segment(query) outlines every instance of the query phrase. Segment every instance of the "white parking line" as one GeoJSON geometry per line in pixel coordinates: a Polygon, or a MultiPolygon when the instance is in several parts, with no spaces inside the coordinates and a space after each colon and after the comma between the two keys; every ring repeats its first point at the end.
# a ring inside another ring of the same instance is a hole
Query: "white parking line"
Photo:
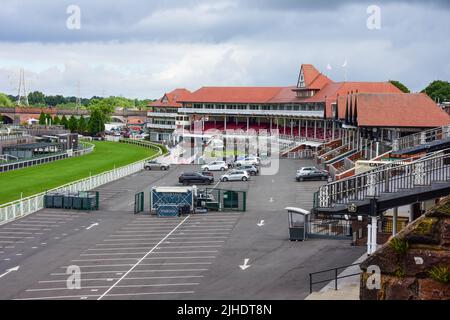
{"type": "MultiPolygon", "coordinates": [[[[86,251],[105,251],[124,250],[135,250],[146,249],[150,249],[151,247],[128,247],[124,248],[101,248],[89,249],[86,251]]],[[[175,249],[184,248],[213,248],[222,247],[222,245],[202,245],[198,246],[196,245],[194,246],[179,246],[173,247],[161,246],[158,248],[171,248],[175,249]]]]}
{"type": "MultiPolygon", "coordinates": [[[[202,268],[200,269],[176,269],[170,270],[166,269],[154,270],[134,270],[129,273],[136,273],[165,272],[191,272],[206,271],[209,269],[202,268]]],[[[125,272],[125,270],[116,270],[114,271],[84,271],[83,274],[101,274],[116,273],[125,272]]],[[[51,276],[61,276],[59,275],[67,276],[67,273],[52,273],[51,276]]]]}
{"type": "MultiPolygon", "coordinates": [[[[175,291],[173,292],[159,292],[143,293],[139,293],[117,294],[109,294],[106,296],[111,297],[131,296],[150,295],[161,295],[182,294],[192,294],[196,292],[194,291],[175,291]]],[[[71,296],[53,296],[43,297],[29,298],[15,299],[18,300],[42,300],[59,299],[82,298],[86,299],[89,297],[99,297],[99,295],[73,295],[71,296]]]]}
{"type": "Polygon", "coordinates": [[[12,224],[12,226],[22,227],[29,228],[27,227],[33,228],[37,227],[42,228],[46,227],[48,228],[52,228],[57,226],[56,224],[52,225],[53,224],[30,224],[20,223],[22,224],[16,223],[18,224],[12,224]]]}
{"type": "Polygon", "coordinates": [[[22,241],[6,241],[0,240],[0,243],[7,244],[20,244],[25,242],[22,241]]]}
{"type": "Polygon", "coordinates": [[[29,237],[31,236],[25,237],[19,237],[1,236],[0,234],[0,238],[3,239],[31,239],[35,237],[29,237]]]}
{"type": "MultiPolygon", "coordinates": [[[[19,234],[30,235],[34,233],[30,232],[18,232],[10,231],[12,232],[7,231],[7,232],[2,231],[1,233],[0,231],[0,234],[17,234],[17,235],[19,234]]],[[[1,235],[0,237],[2,237],[1,235]]]]}
{"type": "MultiPolygon", "coordinates": [[[[132,253],[128,252],[124,253],[120,252],[122,253],[94,253],[82,254],[79,256],[105,256],[124,255],[139,255],[146,254],[146,252],[136,252],[132,253]]],[[[218,250],[200,251],[196,251],[188,250],[190,251],[168,252],[164,252],[156,251],[151,253],[154,254],[181,254],[200,253],[213,253],[218,252],[218,250]]]]}
{"type": "MultiPolygon", "coordinates": [[[[223,240],[208,240],[190,241],[175,241],[171,240],[166,242],[167,243],[176,243],[180,244],[187,243],[217,243],[226,242],[223,240]]],[[[131,245],[131,243],[129,243],[129,241],[133,241],[140,240],[140,239],[117,239],[106,240],[106,239],[103,241],[108,241],[108,243],[113,244],[120,244],[123,242],[128,242],[129,245],[131,245]],[[117,243],[111,243],[113,242],[119,242],[117,243]]],[[[145,244],[143,243],[139,243],[139,242],[135,244],[145,244]]],[[[147,244],[151,244],[154,242],[151,242],[147,244]]],[[[143,240],[145,240],[146,239],[141,239],[143,240]]]]}
{"type": "Polygon", "coordinates": [[[150,254],[162,243],[174,232],[190,217],[189,215],[184,219],[171,231],[157,244],[149,251],[134,265],[115,283],[98,298],[98,300],[100,300],[106,295],[123,279],[140,263],[150,254]]]}
{"type": "MultiPolygon", "coordinates": [[[[181,265],[209,265],[213,263],[211,262],[165,262],[161,263],[141,263],[140,266],[150,266],[181,265]]],[[[107,265],[81,265],[78,267],[83,268],[88,268],[107,267],[116,267],[127,266],[131,266],[134,264],[111,264],[107,265]]],[[[65,269],[69,266],[63,266],[59,268],[65,269]]]]}
{"type": "Polygon", "coordinates": [[[26,228],[10,227],[6,227],[2,229],[13,230],[17,230],[32,231],[39,231],[44,229],[38,228],[26,228]]]}
{"type": "MultiPolygon", "coordinates": [[[[164,276],[144,277],[139,277],[127,278],[127,280],[146,280],[165,279],[175,279],[196,278],[202,278],[205,276],[201,275],[184,275],[182,276],[164,276]]],[[[83,281],[106,281],[110,282],[114,280],[121,279],[118,277],[111,277],[109,278],[101,278],[83,279],[83,281]]],[[[67,279],[63,279],[61,280],[49,280],[39,281],[39,283],[52,283],[67,282],[67,279]]]]}
{"type": "MultiPolygon", "coordinates": [[[[155,287],[176,286],[192,286],[199,285],[199,283],[175,283],[173,284],[159,284],[137,285],[120,285],[116,287],[119,288],[131,288],[150,287],[155,287]]],[[[32,289],[28,289],[25,291],[30,292],[53,291],[69,290],[73,290],[66,287],[64,288],[52,288],[32,289]]],[[[102,289],[110,287],[108,286],[87,286],[82,288],[83,289],[102,289]]]]}
{"type": "MultiPolygon", "coordinates": [[[[113,237],[121,239],[118,237],[141,237],[147,240],[158,239],[154,237],[148,237],[144,234],[137,234],[133,235],[111,235],[107,237],[113,237]]],[[[177,237],[179,239],[200,238],[227,238],[227,236],[211,236],[199,237],[193,236],[195,237],[177,237]]],[[[171,238],[175,238],[176,237],[171,237],[171,238]]]]}
{"type": "MultiPolygon", "coordinates": [[[[196,257],[147,257],[144,259],[149,260],[153,260],[172,259],[214,259],[217,257],[215,256],[198,256],[196,257]]],[[[131,260],[135,261],[139,259],[135,258],[110,258],[104,259],[106,258],[102,258],[100,259],[75,259],[70,261],[73,262],[80,262],[107,261],[112,261],[127,260],[131,260]]]]}

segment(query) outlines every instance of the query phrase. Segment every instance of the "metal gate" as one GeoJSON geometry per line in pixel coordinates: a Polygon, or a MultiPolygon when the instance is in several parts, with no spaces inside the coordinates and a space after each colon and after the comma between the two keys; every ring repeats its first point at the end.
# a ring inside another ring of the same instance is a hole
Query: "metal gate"
{"type": "Polygon", "coordinates": [[[137,214],[144,211],[144,192],[141,192],[135,195],[134,213],[135,214],[137,214]]]}
{"type": "Polygon", "coordinates": [[[307,232],[307,237],[312,238],[321,238],[342,239],[352,239],[352,225],[351,221],[346,220],[330,219],[313,219],[308,221],[307,232]]]}
{"type": "Polygon", "coordinates": [[[218,210],[223,211],[237,211],[246,212],[246,191],[227,190],[217,189],[206,189],[206,193],[212,196],[212,197],[218,205],[218,210]]]}

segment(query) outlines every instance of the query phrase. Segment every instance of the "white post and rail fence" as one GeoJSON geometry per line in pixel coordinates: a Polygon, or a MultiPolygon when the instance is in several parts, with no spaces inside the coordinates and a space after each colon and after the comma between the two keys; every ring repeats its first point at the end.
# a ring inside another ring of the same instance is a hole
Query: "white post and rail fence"
{"type": "MultiPolygon", "coordinates": [[[[11,202],[0,205],[0,225],[10,222],[28,215],[44,208],[44,197],[47,192],[68,192],[86,191],[94,189],[100,186],[135,173],[142,170],[146,161],[156,158],[162,155],[164,150],[161,146],[154,144],[146,143],[145,147],[154,148],[158,149],[157,154],[142,160],[92,176],[63,185],[50,190],[11,202]]],[[[93,150],[94,146],[93,144],[90,152],[93,150]]],[[[122,141],[128,143],[128,141],[122,141]]]]}

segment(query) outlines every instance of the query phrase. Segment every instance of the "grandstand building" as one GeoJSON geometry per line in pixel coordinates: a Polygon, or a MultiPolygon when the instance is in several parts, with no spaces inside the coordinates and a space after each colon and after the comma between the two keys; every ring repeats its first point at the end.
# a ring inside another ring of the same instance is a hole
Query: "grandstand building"
{"type": "Polygon", "coordinates": [[[215,129],[225,134],[231,130],[278,133],[282,139],[300,141],[305,145],[318,146],[326,142],[341,139],[344,149],[368,150],[369,146],[374,152],[369,154],[365,150],[364,158],[376,156],[382,151],[378,142],[383,142],[382,145],[390,147],[395,139],[425,129],[450,124],[450,117],[425,94],[405,94],[389,82],[334,82],[310,64],[302,64],[296,86],[280,87],[203,87],[191,93],[184,89],[177,89],[151,105],[152,110],[148,113],[150,133],[153,139],[166,140],[172,138],[171,133],[175,128],[180,136],[191,137],[200,135],[211,129],[215,129]]]}
{"type": "MultiPolygon", "coordinates": [[[[154,102],[150,103],[147,118],[146,126],[149,131],[151,141],[160,142],[164,141],[169,142],[173,140],[173,133],[176,128],[177,117],[179,117],[178,110],[183,106],[178,101],[185,99],[190,93],[190,91],[183,89],[176,89],[171,92],[167,93],[160,99],[154,102]]],[[[189,126],[189,119],[184,122],[177,121],[179,126],[189,126]]]]}

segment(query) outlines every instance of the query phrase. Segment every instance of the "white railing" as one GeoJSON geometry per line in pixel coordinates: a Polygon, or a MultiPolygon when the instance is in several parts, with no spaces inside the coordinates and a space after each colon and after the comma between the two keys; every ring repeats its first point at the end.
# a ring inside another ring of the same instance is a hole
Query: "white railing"
{"type": "Polygon", "coordinates": [[[146,124],[148,128],[166,129],[176,129],[176,125],[174,124],[175,125],[161,124],[152,123],[148,123],[146,124]]]}
{"type": "Polygon", "coordinates": [[[412,148],[432,142],[437,140],[441,140],[445,139],[450,138],[450,125],[441,127],[435,128],[413,134],[394,140],[393,147],[394,151],[398,151],[400,150],[412,148]]]}
{"type": "MultiPolygon", "coordinates": [[[[70,157],[75,157],[84,155],[89,153],[93,151],[95,145],[89,144],[89,146],[79,150],[73,151],[66,150],[66,151],[55,154],[23,160],[17,160],[12,162],[8,162],[0,165],[0,173],[29,167],[42,164],[53,162],[59,160],[66,159],[70,157]]],[[[80,142],[85,145],[86,143],[80,142]]]]}
{"type": "MultiPolygon", "coordinates": [[[[48,192],[52,191],[63,192],[67,191],[72,192],[91,190],[105,184],[119,179],[137,172],[143,170],[144,164],[148,160],[153,159],[162,155],[162,149],[158,147],[159,152],[151,157],[138,161],[134,163],[99,174],[60,186],[47,191],[48,192]]],[[[47,192],[41,192],[41,193],[18,200],[1,205],[0,206],[0,225],[4,224],[28,215],[44,208],[44,197],[47,192]]]]}
{"type": "Polygon", "coordinates": [[[6,134],[1,134],[0,137],[0,141],[14,140],[23,138],[24,137],[29,137],[29,135],[27,133],[25,136],[25,134],[21,132],[22,133],[6,134]]]}
{"type": "Polygon", "coordinates": [[[148,112],[147,115],[147,117],[163,117],[163,118],[167,117],[174,118],[178,116],[180,114],[176,113],[172,113],[156,112],[148,112]]]}

